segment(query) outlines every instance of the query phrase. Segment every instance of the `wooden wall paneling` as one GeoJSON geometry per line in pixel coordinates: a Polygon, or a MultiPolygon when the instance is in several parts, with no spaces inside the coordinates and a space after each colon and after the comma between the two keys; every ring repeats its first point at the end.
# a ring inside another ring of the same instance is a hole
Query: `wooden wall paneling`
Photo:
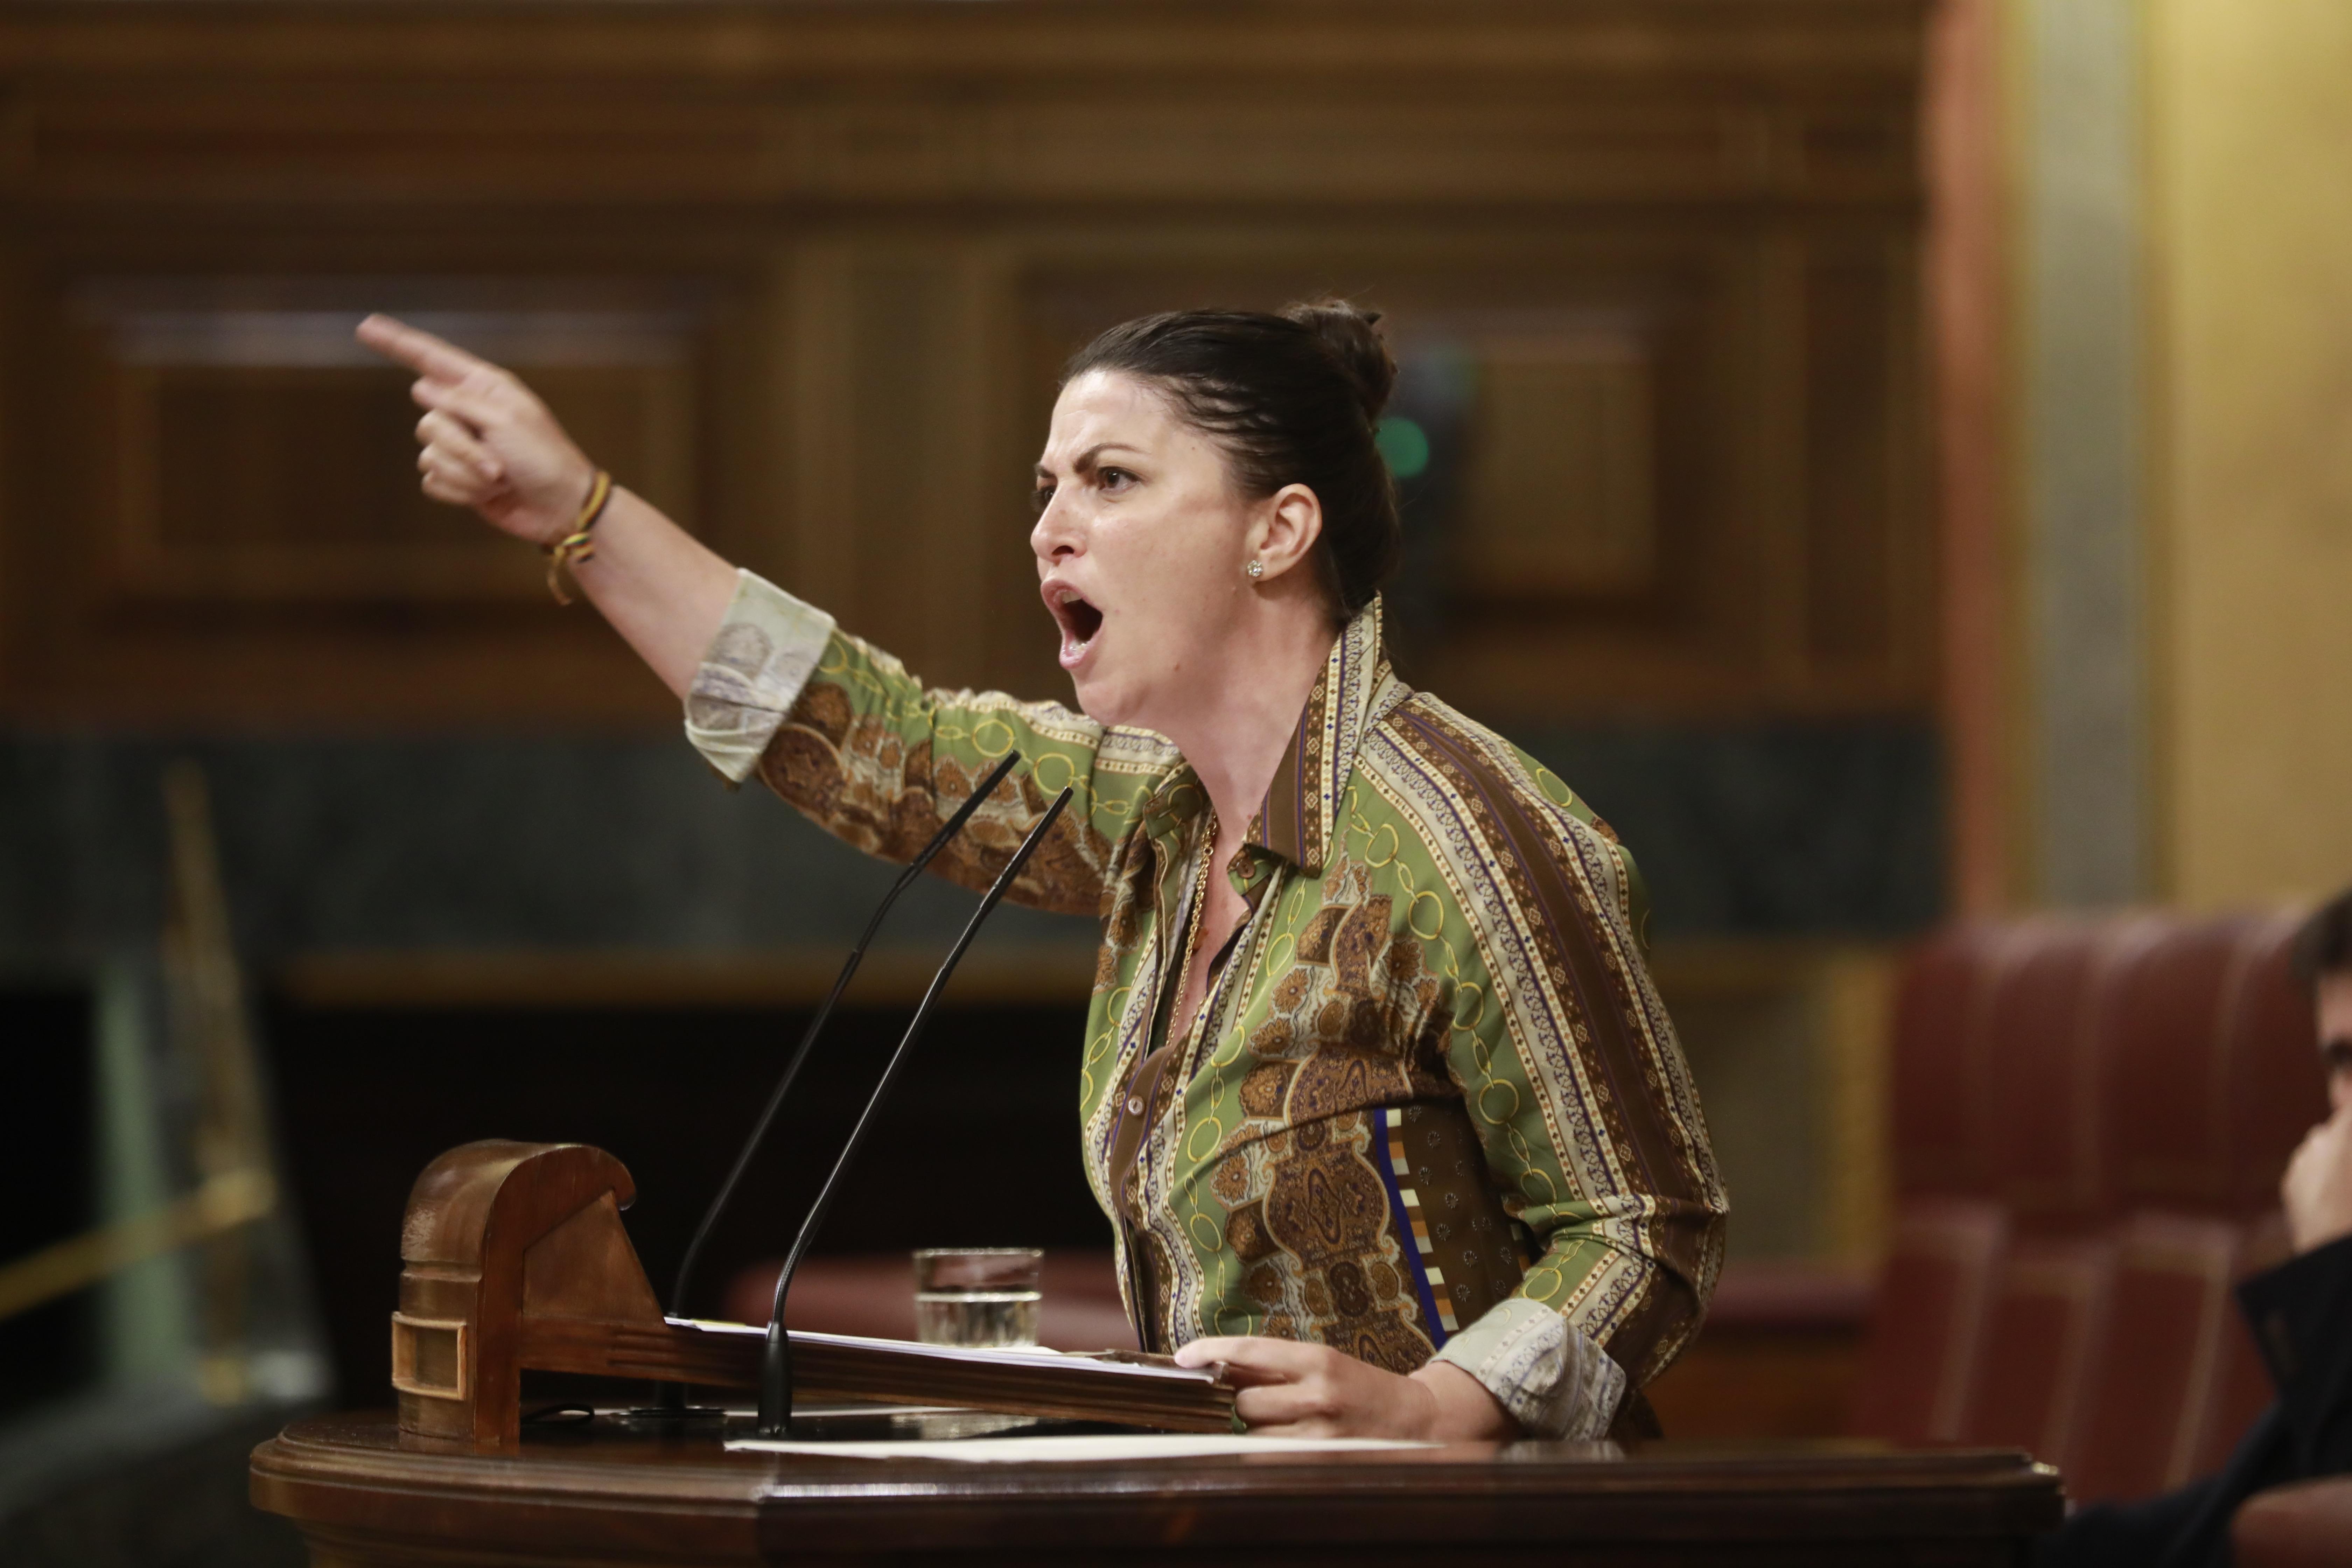
{"type": "Polygon", "coordinates": [[[923,280],[929,298],[922,360],[927,374],[926,404],[932,425],[918,536],[931,666],[943,671],[961,664],[954,684],[965,685],[977,679],[987,652],[986,617],[1020,614],[1021,601],[990,603],[985,596],[986,558],[998,552],[1017,559],[1026,552],[1020,536],[989,526],[1011,499],[1003,477],[990,471],[986,403],[981,388],[992,371],[986,331],[988,279],[978,273],[970,241],[941,245],[923,280]]]}
{"type": "Polygon", "coordinates": [[[26,279],[26,361],[43,365],[46,396],[24,395],[24,381],[9,378],[22,400],[22,448],[45,457],[25,471],[26,517],[41,519],[47,526],[8,529],[10,551],[16,568],[5,584],[14,695],[21,707],[52,721],[89,722],[89,693],[69,687],[112,683],[72,680],[74,664],[111,663],[118,650],[100,633],[98,648],[78,647],[72,608],[90,595],[94,573],[89,544],[105,537],[104,520],[115,510],[119,478],[110,463],[107,417],[115,411],[102,381],[102,357],[78,342],[52,279],[37,275],[26,279]]]}
{"type": "MultiPolygon", "coordinates": [[[[585,72],[572,79],[518,77],[489,57],[417,58],[417,52],[495,47],[482,26],[503,7],[484,5],[470,27],[445,14],[376,34],[385,47],[368,56],[363,26],[336,41],[259,7],[202,6],[213,26],[198,35],[183,67],[156,79],[135,58],[86,61],[73,72],[47,72],[33,94],[29,184],[35,194],[82,203],[164,198],[182,207],[262,201],[342,205],[373,200],[485,202],[514,199],[636,205],[739,199],[774,189],[772,116],[757,100],[723,82],[632,81],[633,72],[585,72]]],[[[151,11],[85,37],[129,55],[171,34],[151,11]]],[[[530,37],[499,40],[508,47],[541,48],[580,23],[549,15],[530,37]]]]}
{"type": "MultiPolygon", "coordinates": [[[[1637,275],[1572,262],[1539,279],[1549,304],[1486,311],[1463,302],[1489,290],[1466,279],[1446,289],[1455,300],[1401,310],[1402,331],[1427,326],[1467,353],[1476,389],[1462,434],[1468,470],[1453,524],[1461,575],[1442,659],[1461,666],[1476,660],[1492,700],[1526,708],[1512,688],[1538,689],[1564,677],[1578,686],[1577,700],[1611,700],[1593,687],[1612,678],[1593,667],[1592,654],[1633,647],[1649,655],[1708,657],[1701,644],[1724,631],[1713,566],[1737,533],[1723,511],[1722,439],[1740,426],[1700,415],[1715,373],[1693,318],[1710,310],[1706,283],[1689,275],[1688,258],[1656,258],[1637,275]],[[1602,452],[1556,424],[1517,431],[1505,398],[1528,395],[1514,363],[1560,362],[1569,353],[1608,377],[1619,413],[1615,451],[1602,452]],[[1617,505],[1641,515],[1639,541],[1612,548],[1579,513],[1613,489],[1617,505]],[[1528,561],[1481,563],[1494,535],[1549,542],[1559,561],[1552,573],[1538,576],[1528,561]]],[[[1649,685],[1673,680],[1662,658],[1649,685]]]]}
{"type": "Polygon", "coordinates": [[[1003,459],[1008,442],[1034,442],[1040,430],[1000,428],[996,409],[1010,384],[994,325],[1004,287],[985,251],[945,236],[929,244],[897,238],[825,240],[806,247],[796,269],[794,480],[797,548],[786,585],[832,610],[847,628],[888,648],[934,683],[966,685],[989,661],[991,621],[1007,609],[989,600],[992,561],[1006,554],[1026,561],[1025,542],[999,524],[1020,501],[1021,471],[1003,459]]]}
{"type": "Polygon", "coordinates": [[[422,163],[436,193],[597,200],[926,199],[944,195],[1017,201],[1100,195],[1109,180],[1157,195],[1211,200],[1292,199],[1303,186],[1350,202],[1696,202],[1796,195],[1865,200],[1914,180],[1901,110],[1918,49],[1915,0],[1784,1],[1767,6],[1708,3],[1483,5],[1471,26],[1450,6],[1285,5],[1218,11],[1171,5],[1118,9],[1042,3],[961,15],[919,5],[665,8],[656,18],[564,5],[335,16],[288,6],[131,6],[105,23],[29,6],[0,37],[0,61],[37,68],[31,182],[48,193],[96,197],[172,184],[184,195],[362,198],[372,192],[415,195],[422,163]],[[364,90],[352,91],[347,67],[366,61],[364,90]],[[256,74],[277,78],[268,96],[246,90],[256,74]]]}
{"type": "Polygon", "coordinates": [[[961,410],[961,439],[955,460],[967,483],[950,500],[950,535],[966,542],[952,586],[966,645],[975,650],[952,672],[955,682],[1004,690],[1024,698],[1074,701],[1067,676],[1053,658],[1058,641],[1051,617],[1036,596],[1036,572],[1028,537],[1035,521],[1032,499],[1034,464],[1046,436],[1049,419],[1028,413],[1020,309],[1021,248],[1010,240],[986,236],[968,239],[960,252],[954,285],[960,331],[971,352],[948,368],[950,404],[961,410]]]}
{"type": "Polygon", "coordinates": [[[30,94],[14,83],[0,85],[0,188],[18,187],[30,175],[34,155],[34,124],[33,101],[30,94]]]}
{"type": "MultiPolygon", "coordinates": [[[[1457,276],[1438,285],[1454,297],[1432,313],[1463,312],[1465,298],[1510,299],[1515,289],[1528,316],[1619,318],[1640,342],[1651,399],[1655,566],[1641,591],[1463,595],[1432,679],[1461,700],[1519,714],[1717,710],[1758,700],[1771,647],[1769,553],[1759,531],[1769,516],[1770,435],[1759,426],[1775,406],[1769,363],[1756,346],[1765,334],[1764,306],[1748,247],[1704,233],[1554,256],[1508,281],[1457,261],[1457,276]]],[[[1494,344],[1543,330],[1532,323],[1472,334],[1494,344]]],[[[1556,531],[1563,526],[1557,501],[1531,527],[1556,531]]],[[[1531,475],[1526,504],[1536,504],[1543,485],[1561,480],[1531,475]]],[[[1465,437],[1475,449],[1483,437],[1474,426],[1465,437]]],[[[1551,462],[1575,460],[1557,446],[1551,462]]]]}
{"type": "Polygon", "coordinates": [[[698,533],[726,557],[774,577],[782,572],[780,558],[791,546],[791,343],[793,321],[789,264],[781,247],[761,247],[752,236],[732,246],[732,277],[709,298],[704,378],[697,425],[698,533]]]}
{"type": "Polygon", "coordinates": [[[1939,531],[1940,510],[1934,464],[1932,377],[1934,371],[1924,243],[1917,230],[1889,231],[1879,241],[1890,274],[1892,300],[1887,344],[1891,462],[1889,473],[1894,677],[1902,691],[1919,693],[1916,700],[1926,710],[1940,705],[1943,641],[1937,621],[1944,591],[1939,531]]]}
{"type": "Polygon", "coordinates": [[[519,368],[595,455],[693,526],[719,463],[706,437],[719,289],[688,278],[587,278],[560,263],[502,277],[323,268],[288,274],[192,268],[139,275],[123,248],[100,243],[89,256],[49,262],[33,303],[56,393],[39,400],[39,444],[49,453],[22,554],[27,569],[10,585],[18,711],[47,718],[310,715],[345,721],[486,717],[523,707],[602,720],[651,713],[657,691],[600,626],[547,603],[541,564],[530,552],[416,494],[405,377],[352,345],[348,329],[368,307],[399,309],[519,368]]]}
{"type": "Polygon", "coordinates": [[[1544,331],[1496,334],[1466,345],[1476,384],[1468,423],[1475,436],[1458,507],[1458,565],[1465,592],[1486,599],[1643,598],[1655,592],[1662,564],[1656,488],[1655,352],[1637,321],[1601,318],[1544,331]]]}
{"type": "Polygon", "coordinates": [[[1229,78],[1237,69],[1288,77],[1301,65],[1381,86],[1399,71],[1539,80],[1580,71],[1601,80],[1678,79],[1691,84],[1819,83],[1854,95],[1885,91],[1916,63],[1922,7],[1916,0],[1517,0],[1480,5],[1476,29],[1464,28],[1459,8],[1395,0],[1298,0],[1201,10],[1180,4],[1134,4],[1106,16],[1091,0],[1032,0],[1003,15],[941,12],[919,0],[880,0],[843,10],[818,5],[677,7],[677,16],[638,16],[576,0],[519,10],[495,5],[417,7],[427,26],[398,15],[321,13],[308,4],[190,6],[182,0],[147,0],[135,31],[90,25],[74,5],[20,6],[8,41],[57,72],[97,68],[173,75],[268,58],[297,67],[347,63],[355,54],[394,73],[460,70],[532,82],[583,76],[702,78],[719,58],[730,78],[794,83],[878,75],[1000,80],[1043,71],[1043,60],[1096,68],[1149,58],[1169,74],[1188,79],[1229,78]],[[929,54],[909,55],[909,29],[932,46],[929,54]]]}
{"type": "Polygon", "coordinates": [[[782,443],[793,502],[789,572],[780,581],[813,602],[824,605],[853,629],[863,624],[854,531],[844,521],[852,514],[856,476],[852,456],[856,411],[842,393],[855,374],[856,345],[848,305],[855,251],[844,241],[829,238],[795,246],[791,263],[791,328],[785,348],[791,362],[790,440],[782,443]]]}
{"type": "Polygon", "coordinates": [[[1792,225],[1780,224],[1759,237],[1743,258],[1754,300],[1752,352],[1758,356],[1754,380],[1743,390],[1755,403],[1738,415],[1745,437],[1742,456],[1748,467],[1740,502],[1754,514],[1748,579],[1758,599],[1759,641],[1753,651],[1760,681],[1772,695],[1785,699],[1804,692],[1808,664],[1805,647],[1806,484],[1806,320],[1804,235],[1792,225]]]}
{"type": "Polygon", "coordinates": [[[1567,193],[1591,202],[1710,194],[1740,181],[1742,146],[1765,129],[1752,111],[1736,108],[1714,116],[1694,116],[1679,106],[1640,101],[1592,104],[1497,84],[1497,89],[1442,103],[1380,101],[1377,97],[1326,88],[1322,103],[1302,103],[1244,90],[1194,89],[1181,101],[1135,101],[1106,93],[1093,101],[1008,105],[992,113],[978,144],[988,156],[975,173],[1003,196],[1067,197],[1098,191],[1106,167],[1160,196],[1215,201],[1282,199],[1307,190],[1326,200],[1381,203],[1440,195],[1454,202],[1549,202],[1567,193]]]}
{"type": "MultiPolygon", "coordinates": [[[[455,6],[386,11],[130,3],[103,11],[26,6],[0,23],[0,220],[27,238],[51,314],[96,279],[188,277],[701,280],[712,289],[687,395],[639,388],[649,447],[599,434],[650,495],[667,490],[707,534],[941,679],[1062,692],[1045,637],[993,598],[1029,592],[1020,490],[1045,423],[1046,367],[1112,315],[1221,297],[1267,305],[1318,287],[1369,291],[1407,336],[1417,320],[1489,343],[1502,387],[1529,353],[1527,326],[1469,323],[1480,310],[1630,323],[1613,440],[1634,451],[1639,380],[1654,407],[1654,548],[1576,545],[1577,515],[1523,529],[1519,577],[1552,575],[1545,595],[1471,597],[1425,674],[1465,703],[1521,717],[1917,710],[1927,701],[1902,632],[1927,616],[1902,562],[1925,518],[1901,505],[1916,299],[1852,258],[1914,232],[1919,7],[1909,0],[1594,0],[1553,4],[1098,7],[1037,0],[993,7],[455,6]]],[[[343,506],[335,529],[299,531],[263,447],[178,489],[138,457],[244,437],[304,442],[324,472],[374,494],[392,487],[329,457],[353,427],[289,391],[313,367],[278,366],[278,392],[250,384],[189,416],[209,372],[166,364],[42,417],[44,453],[83,440],[79,480],[45,500],[41,592],[8,600],[22,665],[6,690],[18,712],[102,708],[120,716],[494,719],[515,714],[667,723],[669,707],[590,621],[529,602],[530,566],[446,519],[343,506]],[[59,540],[131,541],[99,574],[59,540]]],[[[1575,370],[1555,364],[1547,395],[1569,419],[1575,370]]],[[[1636,487],[1605,488],[1633,541],[1636,487]]]]}
{"type": "Polygon", "coordinates": [[[938,668],[933,563],[927,548],[935,541],[934,505],[942,484],[940,447],[950,411],[941,406],[935,363],[945,323],[939,268],[929,256],[894,247],[860,247],[850,268],[843,300],[851,358],[838,392],[850,407],[848,506],[835,525],[848,529],[859,622],[875,640],[906,658],[919,674],[938,668]]]}
{"type": "MultiPolygon", "coordinates": [[[[993,661],[992,626],[1002,623],[1026,629],[1042,645],[1050,621],[1035,596],[1022,508],[1027,493],[1026,469],[1045,428],[1000,423],[997,415],[1013,381],[1002,347],[999,322],[1008,284],[1002,254],[982,236],[940,236],[919,275],[926,298],[923,335],[913,342],[924,377],[926,464],[919,494],[915,555],[882,568],[919,572],[924,624],[923,657],[940,682],[961,688],[986,681],[993,661]],[[992,562],[1011,563],[1013,591],[1001,595],[992,581],[992,562]]],[[[1028,695],[1062,695],[1058,686],[1028,695]]]]}
{"type": "Polygon", "coordinates": [[[1892,531],[1885,525],[1894,507],[1887,353],[1888,279],[1874,257],[1826,254],[1817,246],[1807,258],[1802,284],[1805,329],[1803,477],[1802,651],[1814,665],[1883,661],[1891,651],[1892,531]]]}
{"type": "Polygon", "coordinates": [[[1817,241],[1808,257],[1804,279],[1807,358],[1804,375],[1806,533],[1804,550],[1805,649],[1815,679],[1903,695],[1920,688],[1929,675],[1932,628],[1918,608],[1931,602],[1921,478],[1918,337],[1912,325],[1918,306],[1913,247],[1885,235],[1817,241]]]}
{"type": "MultiPolygon", "coordinates": [[[[359,310],[288,309],[211,299],[217,289],[175,279],[133,290],[105,279],[79,291],[108,394],[116,489],[103,529],[100,595],[124,600],[444,603],[545,593],[527,552],[417,492],[406,434],[418,414],[406,395],[411,377],[358,346],[349,333],[359,310]]],[[[697,518],[697,311],[622,308],[408,310],[418,325],[466,344],[522,374],[583,447],[653,500],[691,525],[697,518]]],[[[353,281],[352,304],[373,295],[396,307],[404,280],[353,281]]]]}

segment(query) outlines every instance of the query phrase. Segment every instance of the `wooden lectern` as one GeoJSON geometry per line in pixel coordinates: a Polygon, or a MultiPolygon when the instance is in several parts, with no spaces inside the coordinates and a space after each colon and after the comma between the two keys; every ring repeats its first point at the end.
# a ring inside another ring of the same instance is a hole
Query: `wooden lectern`
{"type": "MultiPolygon", "coordinates": [[[[519,1383],[526,1368],[734,1386],[755,1375],[763,1330],[665,1319],[619,1218],[635,1190],[620,1163],[586,1146],[484,1142],[444,1154],[416,1183],[402,1236],[403,1271],[393,1326],[397,1412],[300,1421],[254,1452],[252,1500],[301,1529],[318,1568],[769,1563],[1277,1564],[1426,1565],[1477,1558],[1633,1564],[2012,1564],[2063,1510],[2057,1475],[2011,1450],[1902,1450],[1874,1444],[1509,1443],[1345,1453],[1303,1451],[1269,1440],[1245,1453],[1151,1459],[1103,1441],[1104,1459],[974,1463],[961,1444],[881,1459],[844,1448],[785,1452],[728,1449],[716,1425],[650,1427],[604,1415],[569,1426],[523,1424],[519,1383]]],[[[979,1352],[812,1334],[793,1339],[805,1389],[876,1406],[948,1405],[1181,1430],[1228,1430],[1234,1392],[1219,1379],[1153,1358],[979,1352]]]]}
{"type": "MultiPolygon", "coordinates": [[[[465,1145],[435,1160],[415,1183],[404,1222],[398,1308],[392,1316],[392,1378],[404,1435],[482,1452],[517,1452],[520,1436],[520,1374],[525,1369],[740,1388],[756,1384],[764,1328],[665,1318],[619,1216],[635,1194],[625,1166],[591,1146],[487,1141],[465,1145]]],[[[1109,1351],[1095,1353],[980,1351],[820,1334],[793,1335],[798,1389],[807,1396],[904,1405],[947,1405],[1011,1414],[1219,1433],[1232,1430],[1234,1389],[1214,1374],[1174,1366],[1167,1358],[1109,1351]]]]}

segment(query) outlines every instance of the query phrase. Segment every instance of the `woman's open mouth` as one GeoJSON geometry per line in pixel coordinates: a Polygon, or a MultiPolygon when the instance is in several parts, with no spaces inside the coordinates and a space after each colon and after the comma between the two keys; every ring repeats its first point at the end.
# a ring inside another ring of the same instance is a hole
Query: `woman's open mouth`
{"type": "Polygon", "coordinates": [[[1046,601],[1063,635],[1057,661],[1066,668],[1074,668],[1084,659],[1105,618],[1099,609],[1072,589],[1056,585],[1046,590],[1046,601]]]}

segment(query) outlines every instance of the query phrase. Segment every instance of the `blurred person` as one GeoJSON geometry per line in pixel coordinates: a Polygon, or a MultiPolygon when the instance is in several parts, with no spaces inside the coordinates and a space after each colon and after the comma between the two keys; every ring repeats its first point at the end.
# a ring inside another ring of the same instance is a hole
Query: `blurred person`
{"type": "MultiPolygon", "coordinates": [[[[600,471],[516,376],[388,317],[364,322],[361,340],[415,372],[424,490],[545,549],[685,704],[688,738],[729,781],[759,776],[825,830],[885,858],[909,858],[995,761],[1017,747],[1026,763],[936,864],[953,879],[982,887],[1065,784],[1077,793],[1011,896],[1104,922],[1080,1073],[1085,1170],[1118,1237],[1121,1289],[1145,1349],[1229,1365],[1253,1432],[1448,1438],[1587,1437],[1645,1427],[1643,1387],[1696,1332],[1720,1264],[1726,1201],[1685,1061],[1645,967],[1645,894],[1628,853],[1570,790],[1524,752],[1395,678],[1383,650],[1378,592],[1400,549],[1395,491],[1374,437],[1396,370],[1371,317],[1339,300],[1266,313],[1197,310],[1139,319],[1105,331],[1067,366],[1035,473],[1030,550],[1079,709],[925,686],[820,610],[725,561],[600,471]]],[[[1020,1202],[965,1171],[949,1202],[1020,1202]]]]}
{"type": "Polygon", "coordinates": [[[2175,1491],[2138,1502],[2097,1504],[2074,1514],[2061,1530],[2037,1542],[2035,1562],[2046,1568],[2203,1568],[2230,1562],[2230,1523],[2239,1506],[2255,1492],[2293,1481],[2352,1471],[2352,889],[2322,907],[2299,931],[2294,947],[2296,971],[2314,989],[2322,1071],[2326,1075],[2331,1114],[2306,1134],[2289,1163],[2279,1191],[2294,1255],[2288,1261],[2240,1285],[2239,1300],[2277,1390],[2277,1402],[2254,1423],[2220,1473],[2175,1491]]]}

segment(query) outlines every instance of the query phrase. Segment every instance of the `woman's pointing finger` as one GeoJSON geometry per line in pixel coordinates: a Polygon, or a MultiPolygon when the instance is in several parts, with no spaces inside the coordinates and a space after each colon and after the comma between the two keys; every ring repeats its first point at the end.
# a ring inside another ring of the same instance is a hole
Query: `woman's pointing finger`
{"type": "Polygon", "coordinates": [[[483,361],[430,333],[413,327],[389,315],[378,313],[366,317],[356,329],[355,337],[364,345],[432,380],[455,383],[476,372],[492,368],[483,361]]]}

